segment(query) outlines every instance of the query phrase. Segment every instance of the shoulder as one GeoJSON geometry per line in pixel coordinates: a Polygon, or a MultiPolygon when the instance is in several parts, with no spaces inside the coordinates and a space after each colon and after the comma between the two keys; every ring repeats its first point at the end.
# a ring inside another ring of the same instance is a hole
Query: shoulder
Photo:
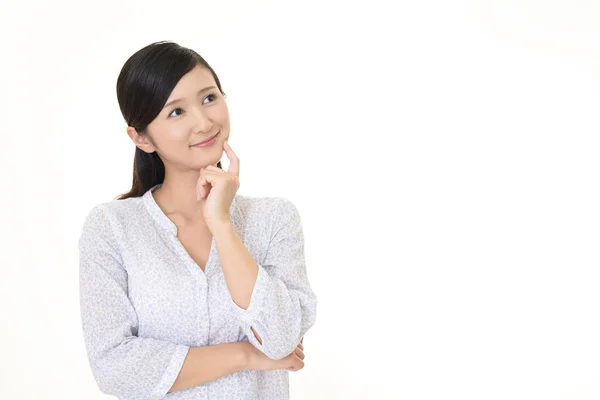
{"type": "Polygon", "coordinates": [[[284,224],[291,221],[298,221],[300,218],[299,210],[294,202],[288,198],[281,196],[252,196],[237,194],[235,198],[236,204],[236,209],[239,217],[246,219],[252,219],[257,218],[264,221],[269,221],[273,224],[284,224]]]}
{"type": "Polygon", "coordinates": [[[88,211],[83,224],[83,229],[102,229],[104,230],[109,229],[116,224],[126,222],[127,220],[137,216],[141,210],[142,204],[142,199],[138,197],[136,198],[130,198],[122,200],[111,200],[96,204],[88,211]]]}
{"type": "Polygon", "coordinates": [[[239,210],[252,212],[262,214],[271,214],[274,212],[284,212],[288,213],[293,212],[297,212],[297,207],[290,199],[280,196],[260,196],[262,197],[237,194],[235,195],[236,206],[239,210]]]}

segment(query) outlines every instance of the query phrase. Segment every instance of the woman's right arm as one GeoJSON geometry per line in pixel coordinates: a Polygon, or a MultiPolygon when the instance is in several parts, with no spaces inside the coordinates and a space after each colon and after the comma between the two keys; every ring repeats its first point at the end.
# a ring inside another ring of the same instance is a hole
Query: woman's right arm
{"type": "Polygon", "coordinates": [[[197,386],[241,370],[269,370],[286,369],[290,371],[298,371],[304,367],[304,360],[303,344],[301,343],[296,347],[295,351],[283,359],[275,360],[269,358],[254,347],[251,343],[245,341],[241,342],[220,344],[202,347],[191,348],[180,372],[169,392],[181,390],[197,386]]]}
{"type": "Polygon", "coordinates": [[[190,348],[186,358],[180,371],[169,392],[177,391],[194,387],[217,379],[230,374],[237,372],[246,368],[248,363],[247,350],[243,342],[226,343],[208,346],[190,348]]]}
{"type": "Polygon", "coordinates": [[[161,399],[169,391],[175,391],[196,386],[240,370],[247,366],[247,347],[241,342],[194,348],[179,343],[151,338],[137,337],[138,321],[137,314],[128,296],[128,278],[112,232],[110,220],[102,205],[93,208],[86,218],[79,241],[79,274],[80,308],[84,340],[91,370],[100,390],[104,393],[132,400],[161,399]]]}

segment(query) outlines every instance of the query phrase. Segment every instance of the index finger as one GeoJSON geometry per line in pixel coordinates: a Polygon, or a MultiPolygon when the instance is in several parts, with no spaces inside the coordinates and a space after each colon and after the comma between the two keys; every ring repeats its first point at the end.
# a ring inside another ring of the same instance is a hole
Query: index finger
{"type": "Polygon", "coordinates": [[[228,158],[230,161],[229,167],[227,172],[239,177],[239,159],[233,151],[229,144],[228,145],[228,141],[224,141],[224,149],[228,158]]]}

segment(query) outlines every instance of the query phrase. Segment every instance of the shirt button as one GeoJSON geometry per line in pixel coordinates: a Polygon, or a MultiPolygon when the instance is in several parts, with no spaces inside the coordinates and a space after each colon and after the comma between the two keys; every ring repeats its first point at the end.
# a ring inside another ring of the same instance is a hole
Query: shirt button
{"type": "Polygon", "coordinates": [[[204,328],[206,328],[208,325],[207,321],[205,320],[204,319],[201,323],[201,327],[204,328]]]}

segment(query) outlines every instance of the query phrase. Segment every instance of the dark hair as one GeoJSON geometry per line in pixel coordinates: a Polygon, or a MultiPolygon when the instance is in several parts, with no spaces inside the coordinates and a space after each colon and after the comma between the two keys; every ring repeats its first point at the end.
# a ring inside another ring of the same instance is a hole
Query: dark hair
{"type": "MultiPolygon", "coordinates": [[[[210,71],[221,94],[225,96],[217,75],[207,62],[197,52],[170,41],[159,41],[146,46],[135,53],[125,62],[118,77],[116,88],[119,106],[126,123],[134,128],[140,135],[147,134],[147,127],[156,117],[162,109],[172,91],[180,79],[195,67],[199,65],[210,71]]],[[[129,192],[120,195],[116,199],[120,200],[140,196],[157,184],[163,183],[165,174],[164,164],[156,152],[146,153],[136,146],[133,167],[133,176],[132,187],[129,192]]],[[[220,160],[216,166],[222,168],[220,160]]]]}

